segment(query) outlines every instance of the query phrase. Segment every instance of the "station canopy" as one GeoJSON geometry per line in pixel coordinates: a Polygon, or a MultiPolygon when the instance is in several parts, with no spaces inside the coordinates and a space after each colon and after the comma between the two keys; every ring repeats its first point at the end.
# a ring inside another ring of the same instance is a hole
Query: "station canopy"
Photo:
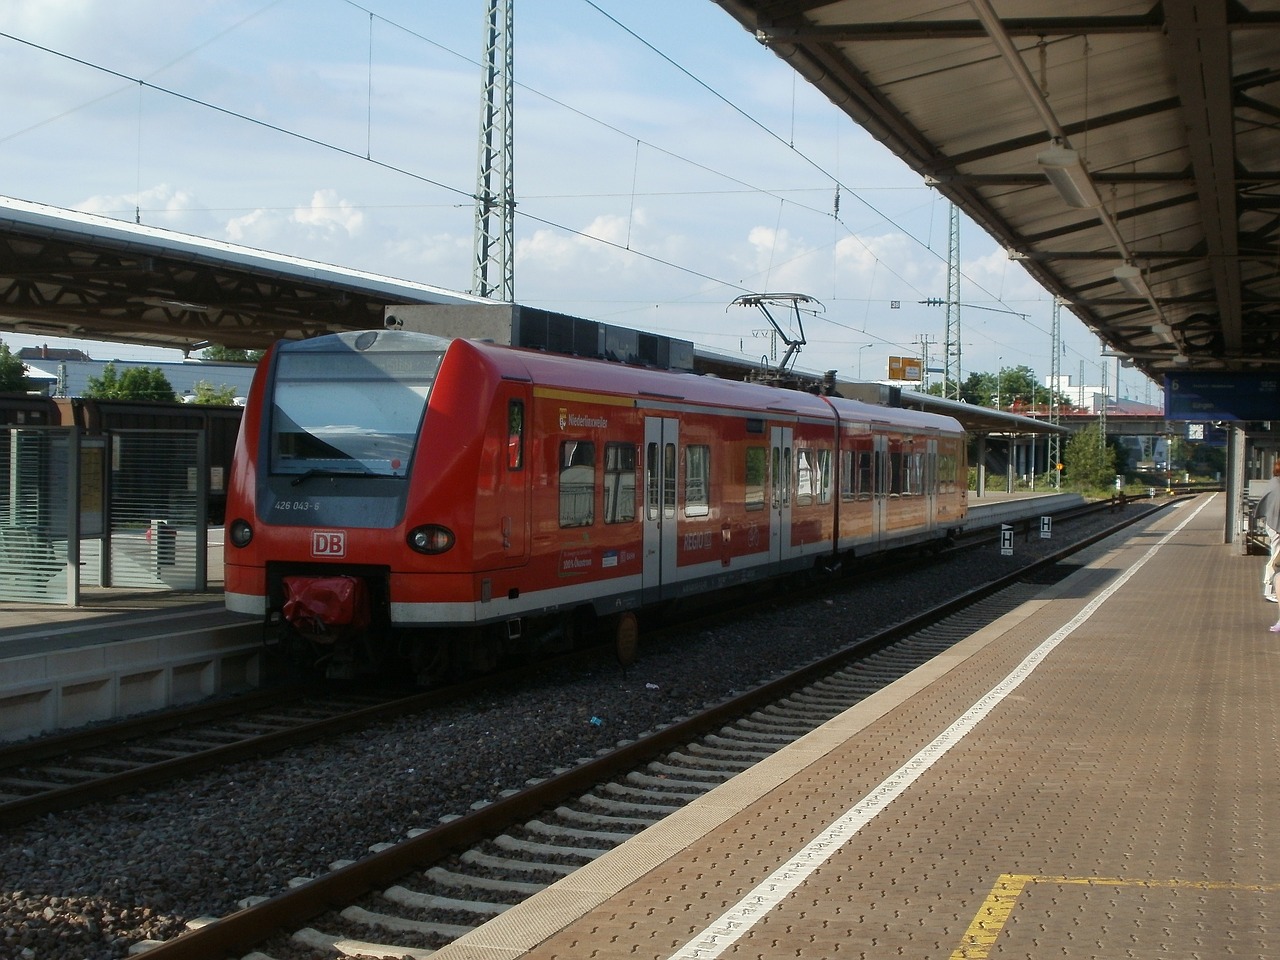
{"type": "Polygon", "coordinates": [[[279,339],[297,339],[341,329],[365,329],[382,326],[385,307],[409,304],[490,305],[493,301],[425,284],[391,278],[84,213],[0,196],[0,329],[53,337],[83,338],[195,350],[214,344],[243,349],[266,348],[279,339]]]}
{"type": "MultiPolygon", "coordinates": [[[[1280,0],[1078,0],[1061,4],[1032,0],[708,0],[717,3],[996,239],[1106,344],[1155,379],[1185,371],[1271,373],[1280,360],[1280,0]]],[[[464,294],[0,197],[0,329],[196,349],[210,343],[249,348],[330,330],[375,327],[391,305],[487,303],[464,294]]]]}
{"type": "Polygon", "coordinates": [[[1054,4],[1039,0],[715,0],[749,31],[978,223],[1111,349],[1157,380],[1184,371],[1275,372],[1280,366],[1280,8],[1276,0],[1079,0],[1054,4]]]}

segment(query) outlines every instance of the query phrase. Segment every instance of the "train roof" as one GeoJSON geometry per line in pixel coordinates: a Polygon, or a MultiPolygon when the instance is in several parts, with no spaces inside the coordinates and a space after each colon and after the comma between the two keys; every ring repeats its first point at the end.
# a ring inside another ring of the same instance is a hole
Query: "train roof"
{"type": "Polygon", "coordinates": [[[789,413],[817,419],[831,419],[833,407],[843,419],[886,423],[923,430],[963,433],[965,428],[954,418],[925,412],[876,405],[840,397],[829,398],[801,391],[689,373],[643,368],[598,359],[574,357],[477,341],[461,341],[481,354],[504,377],[529,380],[536,384],[611,395],[624,394],[683,403],[789,413]]]}

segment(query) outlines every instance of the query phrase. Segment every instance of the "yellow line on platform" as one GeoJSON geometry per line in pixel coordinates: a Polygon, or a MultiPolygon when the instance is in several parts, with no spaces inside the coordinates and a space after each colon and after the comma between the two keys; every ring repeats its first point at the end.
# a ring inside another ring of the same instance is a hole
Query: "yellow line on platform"
{"type": "Polygon", "coordinates": [[[1088,886],[1131,887],[1166,889],[1224,890],[1254,892],[1280,892],[1280,883],[1249,884],[1229,882],[1052,876],[1001,874],[981,906],[963,937],[962,944],[953,951],[949,960],[988,960],[993,946],[1024,888],[1030,883],[1045,883],[1088,886]]]}

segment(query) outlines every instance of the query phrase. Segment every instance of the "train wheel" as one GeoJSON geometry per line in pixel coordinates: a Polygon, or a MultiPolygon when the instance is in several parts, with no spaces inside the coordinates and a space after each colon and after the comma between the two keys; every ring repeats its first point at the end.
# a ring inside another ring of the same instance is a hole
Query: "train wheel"
{"type": "Polygon", "coordinates": [[[599,640],[599,629],[600,625],[594,610],[590,607],[580,607],[562,617],[562,623],[564,634],[568,640],[570,649],[580,649],[591,645],[599,640]]]}
{"type": "Polygon", "coordinates": [[[639,637],[638,622],[634,613],[627,612],[617,616],[614,638],[615,653],[618,661],[622,666],[627,667],[633,664],[637,657],[639,637]]]}
{"type": "Polygon", "coordinates": [[[410,652],[410,662],[418,687],[429,688],[447,682],[450,678],[450,659],[448,642],[435,636],[428,638],[423,638],[414,643],[410,652]]]}

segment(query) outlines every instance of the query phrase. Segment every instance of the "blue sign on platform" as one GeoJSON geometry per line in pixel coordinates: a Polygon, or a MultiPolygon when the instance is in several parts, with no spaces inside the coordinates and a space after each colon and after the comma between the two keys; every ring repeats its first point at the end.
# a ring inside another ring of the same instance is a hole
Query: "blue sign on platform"
{"type": "Polygon", "coordinates": [[[1280,373],[1256,374],[1221,374],[1190,373],[1165,376],[1165,418],[1173,420],[1232,420],[1247,421],[1280,420],[1280,373]]]}

